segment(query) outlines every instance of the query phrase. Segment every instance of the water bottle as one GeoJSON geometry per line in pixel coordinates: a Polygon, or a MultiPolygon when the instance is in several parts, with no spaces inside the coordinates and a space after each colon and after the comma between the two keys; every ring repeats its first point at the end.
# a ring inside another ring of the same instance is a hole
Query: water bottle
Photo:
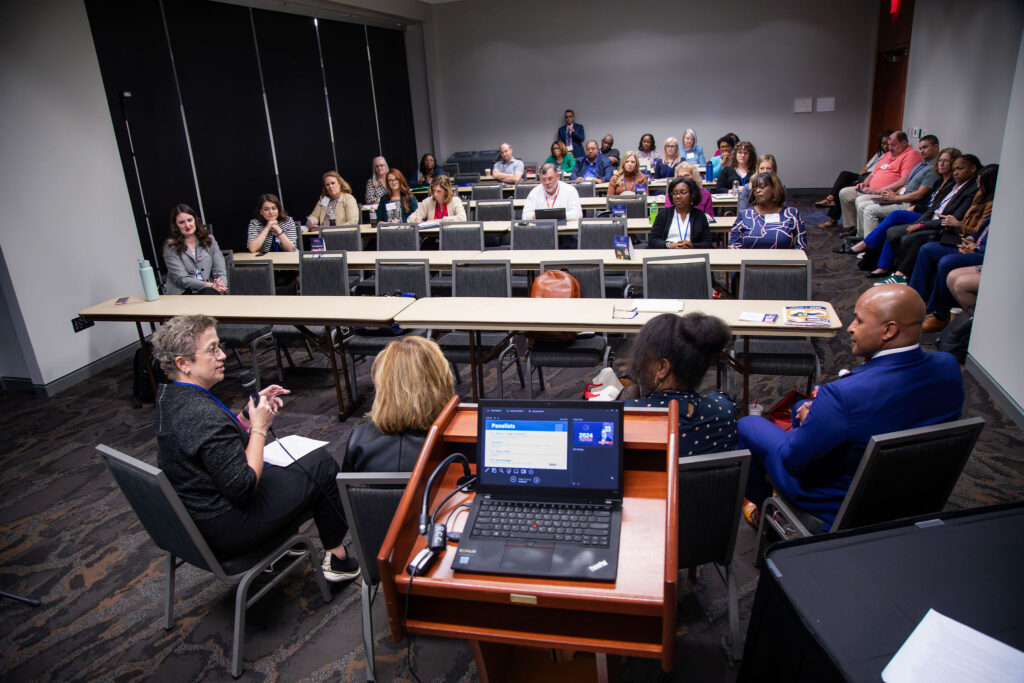
{"type": "Polygon", "coordinates": [[[658,212],[658,207],[656,201],[650,201],[651,198],[648,198],[649,204],[649,220],[651,225],[653,225],[656,219],[658,212]]]}
{"type": "Polygon", "coordinates": [[[154,272],[147,259],[138,259],[139,268],[139,272],[143,287],[146,301],[156,301],[159,297],[159,293],[154,272]]]}
{"type": "Polygon", "coordinates": [[[706,164],[704,180],[709,181],[713,178],[713,165],[711,161],[707,161],[706,164]]]}
{"type": "Polygon", "coordinates": [[[733,196],[738,197],[740,193],[740,183],[738,180],[734,180],[732,186],[732,192],[733,196]]]}

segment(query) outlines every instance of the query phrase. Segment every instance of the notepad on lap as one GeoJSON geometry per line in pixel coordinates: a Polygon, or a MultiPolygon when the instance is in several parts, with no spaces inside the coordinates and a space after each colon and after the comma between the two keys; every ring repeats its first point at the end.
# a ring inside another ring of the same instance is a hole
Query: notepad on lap
{"type": "Polygon", "coordinates": [[[289,435],[265,445],[263,453],[263,458],[265,463],[283,467],[287,467],[293,462],[292,458],[297,460],[320,447],[325,446],[328,442],[311,439],[297,435],[289,435]]]}

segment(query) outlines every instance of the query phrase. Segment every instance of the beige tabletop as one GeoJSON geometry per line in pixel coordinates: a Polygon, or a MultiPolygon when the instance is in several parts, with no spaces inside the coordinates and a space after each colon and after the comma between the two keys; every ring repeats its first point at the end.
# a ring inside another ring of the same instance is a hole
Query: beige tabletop
{"type": "MultiPolygon", "coordinates": [[[[633,317],[626,311],[634,305],[633,300],[615,299],[567,299],[516,297],[499,299],[482,297],[430,297],[417,300],[394,317],[402,328],[428,328],[486,330],[635,332],[659,312],[642,312],[633,317]]],[[[681,314],[697,311],[716,316],[724,320],[732,332],[739,335],[832,337],[843,326],[830,303],[824,302],[709,299],[710,300],[683,300],[681,314]],[[829,327],[797,327],[783,324],[786,305],[824,305],[829,315],[829,327]],[[741,313],[778,314],[778,322],[773,324],[740,320],[741,313]]]]}
{"type": "Polygon", "coordinates": [[[483,260],[494,259],[509,260],[513,269],[538,269],[541,261],[592,260],[603,260],[606,270],[642,270],[644,260],[650,258],[707,254],[709,258],[711,269],[715,271],[739,271],[742,261],[807,261],[806,253],[801,250],[754,250],[732,249],[697,249],[679,250],[657,249],[643,249],[633,250],[634,258],[628,260],[616,258],[614,250],[608,249],[562,249],[560,250],[508,250],[480,252],[476,257],[483,260]]]}
{"type": "Polygon", "coordinates": [[[412,299],[404,297],[326,296],[245,296],[241,295],[219,296],[165,295],[149,303],[141,295],[133,295],[124,305],[117,305],[113,299],[90,307],[78,313],[90,321],[160,322],[178,315],[201,313],[215,317],[219,322],[232,323],[315,325],[348,325],[357,323],[366,326],[377,326],[390,324],[396,314],[412,303],[412,299]]]}
{"type": "MultiPolygon", "coordinates": [[[[607,208],[608,198],[604,196],[596,197],[580,197],[580,204],[583,209],[602,209],[607,208]]],[[[737,198],[730,196],[723,196],[712,197],[714,207],[728,208],[737,206],[737,198]]],[[[657,202],[660,206],[664,201],[664,195],[653,195],[649,198],[649,202],[657,202]]],[[[525,198],[517,198],[512,200],[515,208],[522,208],[525,204],[525,198]]],[[[474,208],[477,200],[468,200],[470,206],[474,208]]]]}

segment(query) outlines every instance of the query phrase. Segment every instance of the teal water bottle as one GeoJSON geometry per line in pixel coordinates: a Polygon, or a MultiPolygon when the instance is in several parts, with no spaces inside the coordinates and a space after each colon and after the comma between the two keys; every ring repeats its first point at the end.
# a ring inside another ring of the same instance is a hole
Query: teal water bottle
{"type": "Polygon", "coordinates": [[[143,287],[146,301],[156,301],[159,297],[159,293],[154,272],[147,259],[139,259],[139,272],[143,287]]]}

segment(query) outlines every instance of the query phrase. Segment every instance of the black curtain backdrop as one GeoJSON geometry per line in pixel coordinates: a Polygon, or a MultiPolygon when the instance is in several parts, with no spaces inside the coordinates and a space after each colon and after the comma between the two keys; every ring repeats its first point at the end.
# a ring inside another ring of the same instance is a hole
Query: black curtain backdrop
{"type": "Polygon", "coordinates": [[[261,10],[253,10],[263,74],[267,94],[285,210],[298,221],[305,219],[319,197],[321,173],[334,168],[329,126],[313,18],[261,10]]]}
{"type": "Polygon", "coordinates": [[[403,32],[373,27],[367,27],[372,69],[378,107],[378,116],[383,154],[391,166],[398,168],[405,174],[410,184],[414,183],[418,168],[412,107],[403,32]]]}
{"type": "Polygon", "coordinates": [[[167,238],[172,207],[180,201],[196,207],[197,201],[162,22],[156,0],[140,0],[130,3],[112,3],[101,0],[86,0],[86,7],[101,69],[104,86],[144,255],[153,260],[141,199],[145,197],[157,253],[156,264],[161,262],[162,242],[167,238]],[[142,196],[133,168],[124,117],[128,119],[141,181],[142,196]],[[122,107],[122,94],[125,90],[133,94],[122,107]]]}
{"type": "Polygon", "coordinates": [[[360,25],[335,22],[320,22],[320,34],[325,63],[325,70],[335,137],[335,145],[340,174],[349,183],[358,202],[362,203],[365,198],[365,183],[370,177],[372,159],[379,154],[379,148],[372,95],[364,27],[360,25]]]}
{"type": "Polygon", "coordinates": [[[225,249],[240,250],[246,247],[246,229],[258,196],[265,192],[277,193],[269,134],[261,95],[255,48],[248,8],[199,0],[175,0],[164,4],[202,197],[205,223],[212,224],[218,244],[225,249]]]}
{"type": "Polygon", "coordinates": [[[416,167],[415,145],[403,32],[323,19],[318,20],[325,67],[321,72],[312,18],[201,0],[165,0],[164,8],[181,94],[181,103],[175,88],[164,25],[157,0],[138,0],[130,4],[86,0],[86,6],[144,254],[151,257],[140,196],[145,197],[158,253],[167,235],[171,208],[180,201],[200,209],[188,153],[191,142],[205,221],[212,224],[220,247],[237,251],[245,248],[246,227],[260,194],[279,192],[272,159],[276,151],[282,195],[287,212],[302,220],[318,198],[322,173],[334,167],[323,87],[326,78],[339,172],[349,182],[358,201],[362,202],[372,160],[382,147],[390,164],[410,172],[416,167]],[[124,110],[129,120],[141,177],[142,196],[136,183],[124,123],[124,110]],[[380,139],[374,110],[367,47],[368,32],[378,90],[380,139]],[[259,81],[262,68],[272,132],[268,127],[259,81]],[[187,142],[178,104],[183,105],[188,125],[187,142]],[[125,109],[120,92],[125,90],[133,92],[125,109]]]}

